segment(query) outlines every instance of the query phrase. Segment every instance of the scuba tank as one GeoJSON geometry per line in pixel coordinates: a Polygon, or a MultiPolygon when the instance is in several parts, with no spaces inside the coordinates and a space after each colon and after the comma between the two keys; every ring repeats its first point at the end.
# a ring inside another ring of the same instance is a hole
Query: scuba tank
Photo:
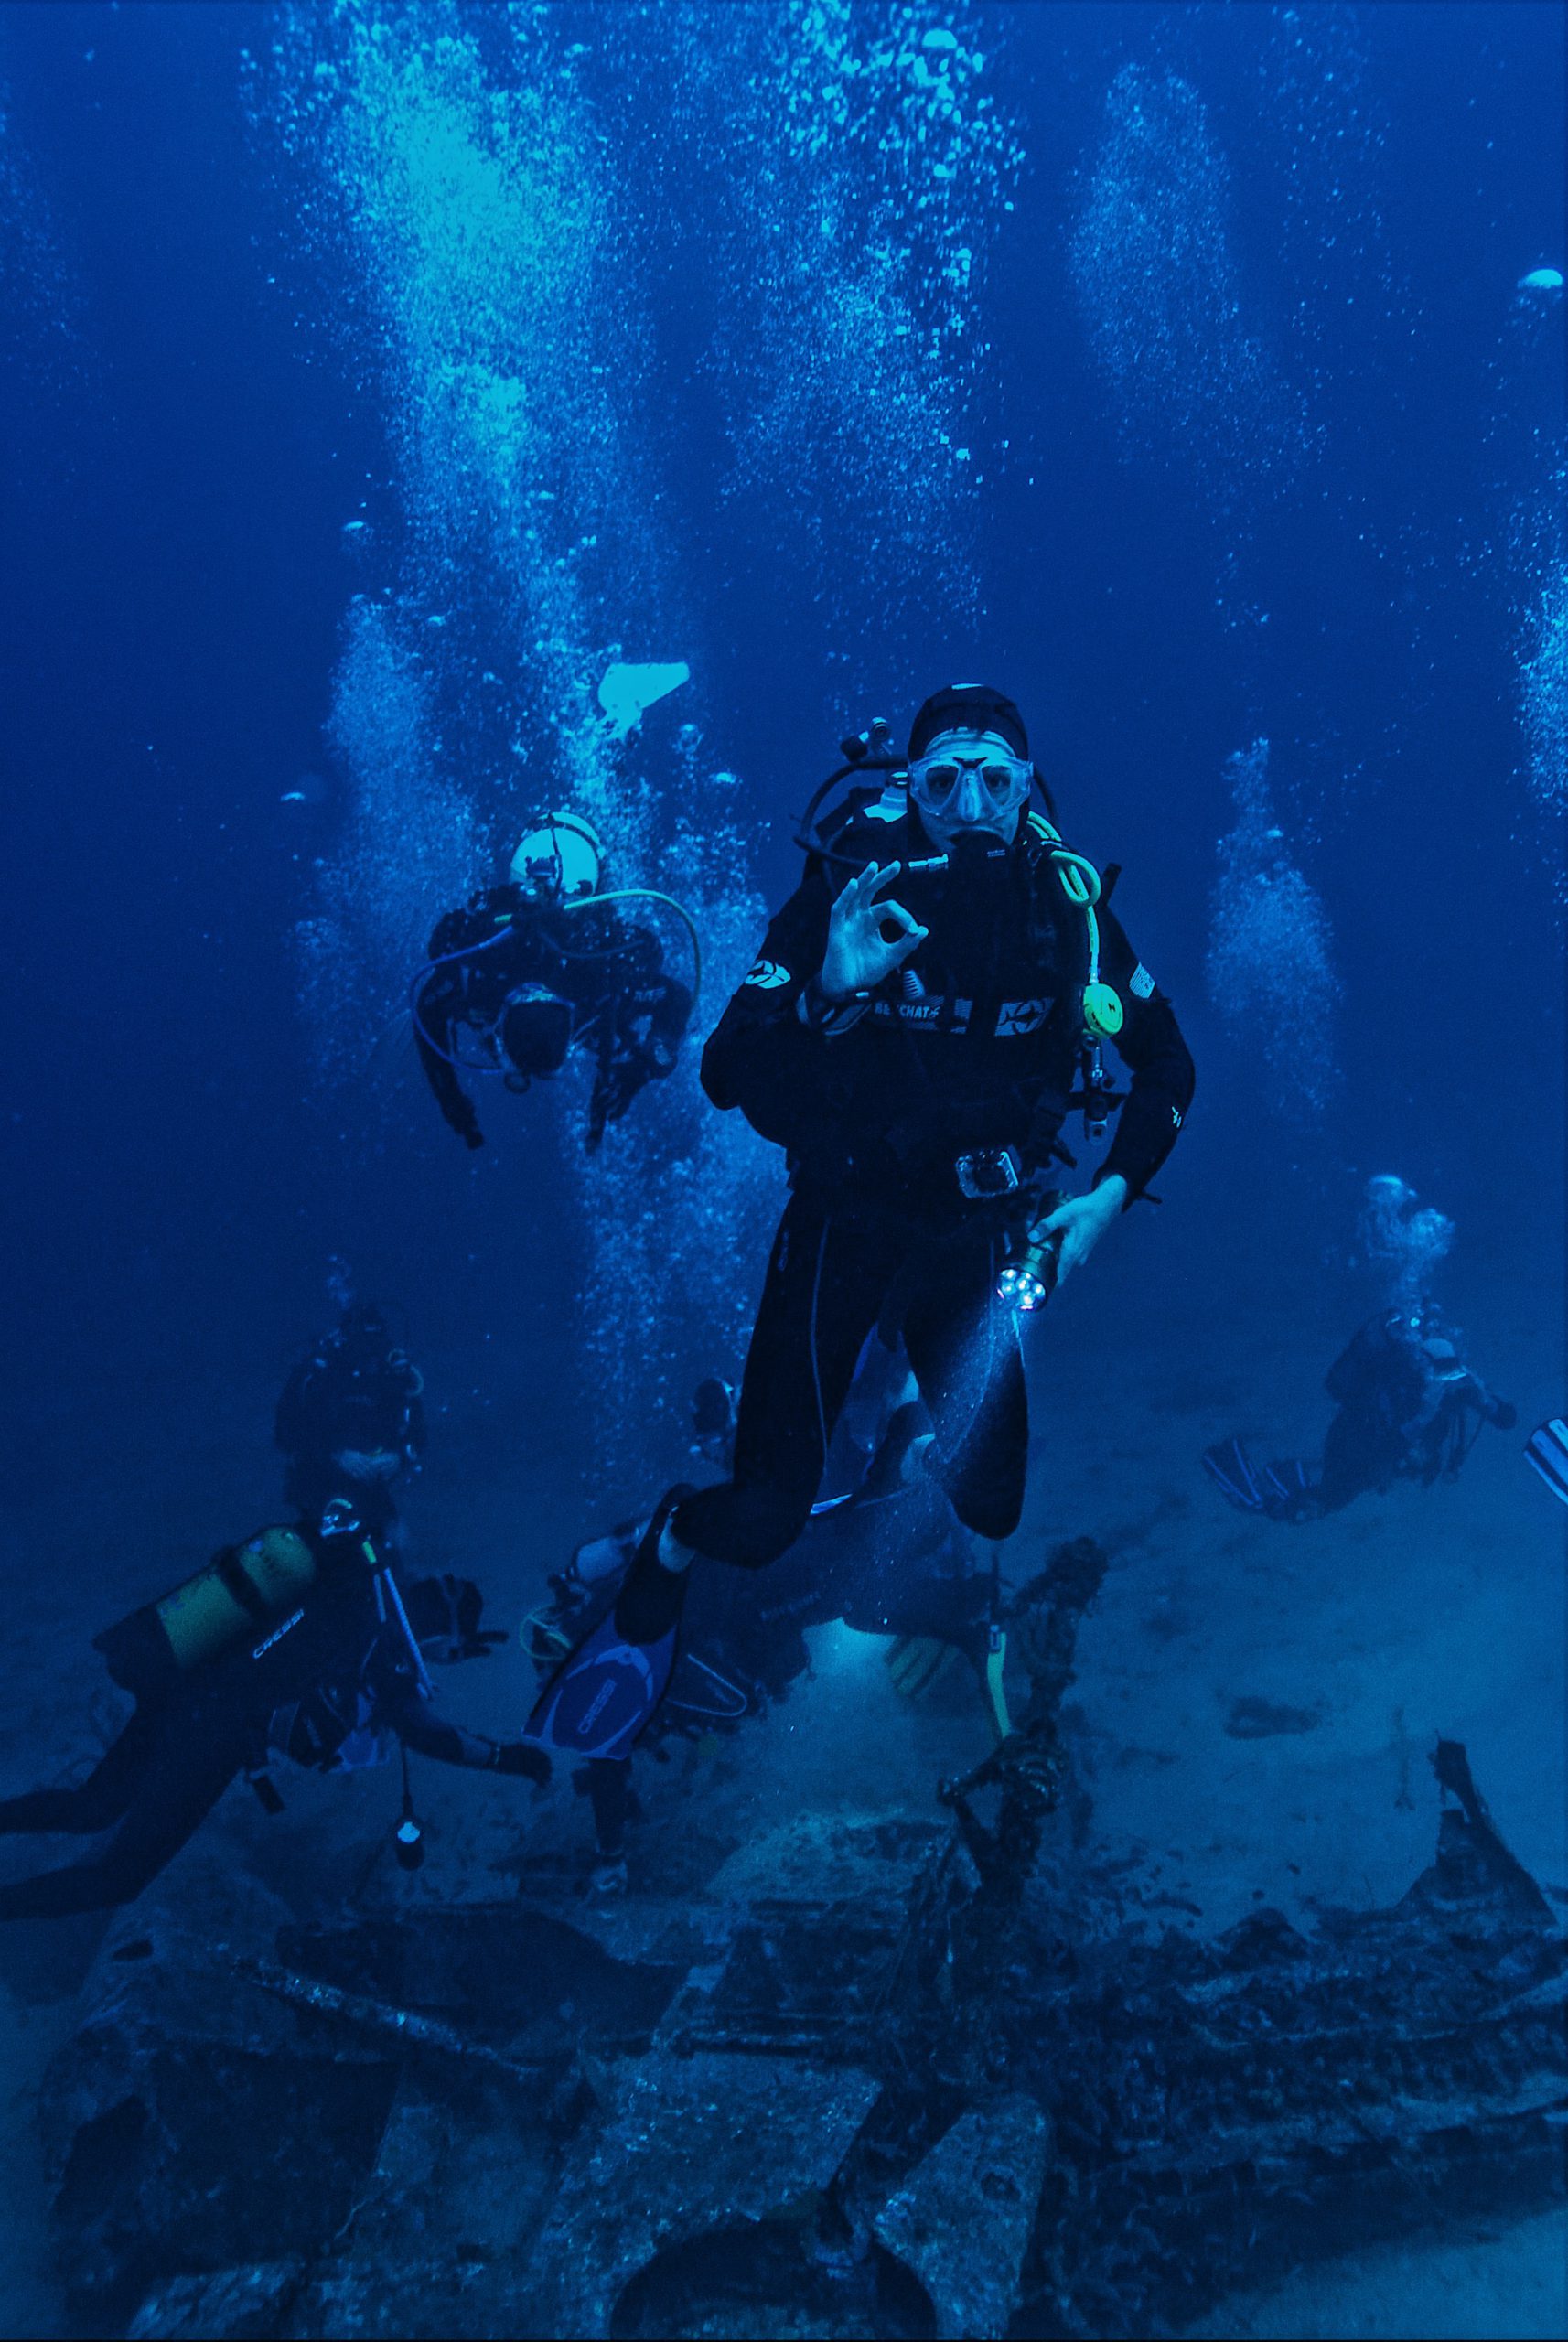
{"type": "Polygon", "coordinates": [[[202,1569],[156,1601],[142,1606],[93,1638],[113,1682],[141,1700],[172,1691],[196,1669],[230,1652],[247,1639],[259,1647],[297,1608],[317,1577],[317,1559],[307,1541],[292,1528],[274,1527],[263,1531],[241,1546],[224,1548],[202,1569]]]}

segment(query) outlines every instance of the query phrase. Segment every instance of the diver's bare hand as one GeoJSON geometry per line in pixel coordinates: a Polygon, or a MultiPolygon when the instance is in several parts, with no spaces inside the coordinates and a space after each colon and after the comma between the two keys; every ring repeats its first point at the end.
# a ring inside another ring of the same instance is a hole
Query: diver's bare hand
{"type": "Polygon", "coordinates": [[[1060,1285],[1075,1269],[1084,1266],[1103,1232],[1121,1213],[1128,1195],[1126,1181],[1115,1173],[1089,1193],[1067,1198],[1030,1231],[1034,1237],[1047,1233],[1059,1234],[1056,1283],[1060,1285]]]}
{"type": "Polygon", "coordinates": [[[853,994],[870,991],[897,969],[929,932],[895,900],[877,900],[879,893],[898,876],[903,865],[896,861],[886,866],[873,863],[845,886],[832,907],[826,951],[818,986],[829,1001],[842,1000],[853,994]]]}

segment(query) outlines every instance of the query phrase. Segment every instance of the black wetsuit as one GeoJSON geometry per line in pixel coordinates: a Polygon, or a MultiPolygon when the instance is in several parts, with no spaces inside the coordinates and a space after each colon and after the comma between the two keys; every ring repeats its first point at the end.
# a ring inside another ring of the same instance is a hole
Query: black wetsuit
{"type": "Polygon", "coordinates": [[[0,1832],[92,1834],[118,1826],[108,1844],[90,1860],[0,1887],[0,1919],[55,1916],[122,1905],[139,1895],[188,1840],[238,1773],[263,1767],[270,1751],[319,1769],[334,1769],[352,1736],[389,1732],[418,1754],[461,1767],[544,1776],[537,1752],[473,1735],[443,1718],[423,1692],[411,1649],[398,1620],[380,1616],[373,1573],[356,1537],[317,1541],[318,1574],[293,1624],[247,1639],[235,1653],[206,1664],[167,1694],[143,1702],[91,1774],[80,1787],[40,1789],[0,1803],[0,1832]]]}
{"type": "Polygon", "coordinates": [[[399,1348],[360,1350],[334,1335],[293,1370],[276,1405],[274,1442],[286,1456],[285,1496],[306,1520],[317,1520],[334,1498],[349,1498],[369,1533],[381,1534],[396,1514],[391,1483],[402,1469],[417,1462],[426,1443],[422,1375],[399,1348]],[[381,1479],[349,1469],[341,1459],[354,1456],[397,1458],[397,1471],[381,1479]]]}
{"type": "MultiPolygon", "coordinates": [[[[849,864],[812,857],[797,891],[770,924],[759,961],[731,1001],[703,1055],[706,1093],[789,1150],[793,1192],[775,1241],[746,1369],[733,1479],[686,1500],[672,1520],[675,1535],[703,1553],[742,1565],[768,1564],[794,1543],[816,1495],[828,1445],[867,1332],[896,1322],[936,1429],[935,1467],[961,1523],[989,1539],[1009,1536],[1021,1516],[1028,1445],[1025,1385],[1015,1318],[993,1295],[1004,1233],[1018,1206],[965,1199],[957,1160],[977,1149],[1013,1148],[1028,1180],[1052,1159],[1078,1066],[1088,948],[1083,913],[1066,900],[1040,831],[1029,821],[1001,855],[899,876],[890,892],[930,933],[856,1022],[837,1035],[801,1022],[801,991],[822,967],[832,901],[855,865],[924,858],[933,852],[913,814],[884,822],[857,797],[832,842],[849,864]]],[[[1193,1093],[1193,1064],[1172,1012],[1107,908],[1099,911],[1102,979],[1117,989],[1126,1015],[1117,1048],[1133,1078],[1101,1178],[1119,1172],[1136,1198],[1169,1153],[1193,1093]]]]}
{"type": "Polygon", "coordinates": [[[527,1077],[509,1068],[499,1028],[510,997],[529,986],[566,1005],[570,1046],[592,1049],[596,1069],[590,1106],[588,1144],[596,1146],[607,1123],[619,1119],[646,1083],[671,1071],[692,1007],[690,988],[664,972],[657,937],[623,919],[612,905],[575,910],[537,897],[515,885],[488,889],[441,919],[430,939],[430,968],[414,996],[414,1032],[425,1074],[446,1122],[472,1148],[483,1144],[476,1111],[458,1077],[466,1033],[471,1069],[505,1074],[514,1087],[527,1087],[527,1077]]]}

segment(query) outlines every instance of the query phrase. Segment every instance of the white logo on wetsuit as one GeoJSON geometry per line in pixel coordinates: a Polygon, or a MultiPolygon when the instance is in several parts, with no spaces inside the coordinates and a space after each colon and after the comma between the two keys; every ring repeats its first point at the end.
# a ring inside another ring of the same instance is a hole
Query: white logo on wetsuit
{"type": "Polygon", "coordinates": [[[762,957],[750,970],[744,981],[746,985],[762,989],[773,989],[784,986],[792,981],[790,972],[780,964],[762,957]]]}
{"type": "Polygon", "coordinates": [[[872,1004],[873,1017],[884,1021],[896,1021],[910,1026],[961,1036],[968,1031],[974,1004],[967,998],[929,994],[913,1001],[877,999],[872,1004]]]}
{"type": "Polygon", "coordinates": [[[1155,986],[1155,981],[1144,966],[1140,962],[1133,972],[1129,983],[1129,989],[1137,998],[1145,999],[1151,996],[1155,986]]]}
{"type": "Polygon", "coordinates": [[[1046,1019],[1047,1003],[1038,996],[1019,1000],[1004,1001],[999,1007],[995,1028],[996,1037],[1022,1036],[1036,1030],[1046,1019]]]}

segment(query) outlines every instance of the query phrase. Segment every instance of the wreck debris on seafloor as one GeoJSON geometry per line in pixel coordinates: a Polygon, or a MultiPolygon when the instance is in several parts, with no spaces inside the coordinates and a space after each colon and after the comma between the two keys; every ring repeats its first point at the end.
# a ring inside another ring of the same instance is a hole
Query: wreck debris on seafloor
{"type": "Polygon", "coordinates": [[[1568,2072],[1563,2031],[1568,1951],[1541,1889],[1501,1843],[1457,1743],[1439,1742],[1434,1764],[1442,1802],[1435,1861],[1392,1909],[1325,1915],[1310,1935],[1266,1908],[1212,1942],[1150,1925],[1083,1850],[1058,1724],[1079,1619],[1103,1575],[1104,1554],[1078,1540],[1028,1589],[1016,1624],[1034,1687],[1009,1743],[947,1794],[952,1827],[909,1816],[807,1816],[721,1868],[702,1897],[596,1907],[561,1896],[409,1911],[335,1928],[257,1927],[230,1950],[175,1918],[129,1918],[105,1942],[82,2025],[52,2066],[43,2101],[59,2255],[84,2330],[140,2336],[1156,2336],[1188,2326],[1223,2293],[1329,2251],[1437,2226],[1455,2212],[1528,2210],[1561,2194],[1568,2072]]]}

